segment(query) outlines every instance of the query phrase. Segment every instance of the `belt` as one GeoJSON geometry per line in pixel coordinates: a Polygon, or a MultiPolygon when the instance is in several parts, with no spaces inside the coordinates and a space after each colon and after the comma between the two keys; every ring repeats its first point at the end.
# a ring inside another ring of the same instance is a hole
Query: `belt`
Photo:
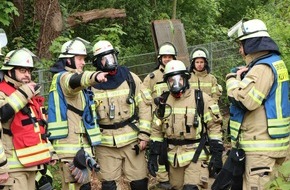
{"type": "Polygon", "coordinates": [[[168,144],[175,145],[173,146],[178,146],[179,144],[179,146],[183,145],[194,144],[200,142],[200,139],[191,140],[187,139],[182,140],[180,139],[167,139],[168,144]]]}
{"type": "Polygon", "coordinates": [[[133,123],[132,123],[133,121],[138,119],[138,116],[134,115],[133,116],[126,120],[122,122],[116,123],[109,125],[107,125],[99,124],[100,128],[105,129],[118,129],[123,127],[127,125],[128,125],[136,131],[139,131],[138,127],[133,123]]]}

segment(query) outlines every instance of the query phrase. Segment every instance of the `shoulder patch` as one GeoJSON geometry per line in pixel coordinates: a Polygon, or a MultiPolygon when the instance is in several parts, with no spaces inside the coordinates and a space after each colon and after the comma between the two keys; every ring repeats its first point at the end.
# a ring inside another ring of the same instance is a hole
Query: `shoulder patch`
{"type": "Polygon", "coordinates": [[[149,76],[151,79],[155,77],[155,74],[154,73],[150,73],[149,76]]]}

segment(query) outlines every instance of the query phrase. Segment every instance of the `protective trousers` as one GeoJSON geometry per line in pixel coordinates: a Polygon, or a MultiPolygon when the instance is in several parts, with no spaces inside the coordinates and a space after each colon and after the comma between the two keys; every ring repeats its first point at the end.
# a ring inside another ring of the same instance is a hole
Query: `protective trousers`
{"type": "Polygon", "coordinates": [[[136,142],[130,144],[120,148],[112,147],[96,146],[96,157],[100,166],[100,170],[97,174],[103,185],[111,188],[106,188],[109,190],[116,188],[120,190],[119,183],[123,174],[126,179],[131,182],[130,184],[131,188],[138,187],[142,189],[140,185],[147,188],[147,181],[146,183],[147,175],[147,163],[145,157],[145,151],[141,151],[137,156],[133,149],[136,142]]]}
{"type": "Polygon", "coordinates": [[[278,174],[273,172],[273,168],[277,168],[278,167],[285,161],[285,157],[279,158],[273,158],[266,155],[246,155],[246,167],[245,172],[243,178],[243,190],[252,189],[259,189],[257,190],[265,189],[265,184],[270,181],[272,177],[276,176],[278,174]]]}
{"type": "Polygon", "coordinates": [[[205,189],[208,187],[208,178],[209,174],[208,170],[207,165],[204,161],[197,161],[197,163],[192,162],[188,165],[183,167],[177,167],[175,168],[170,165],[169,175],[170,183],[174,189],[178,190],[182,190],[185,185],[192,185],[205,189]]]}
{"type": "MultiPolygon", "coordinates": [[[[5,185],[3,189],[4,190],[34,190],[35,188],[35,181],[36,171],[24,171],[20,172],[13,172],[9,173],[9,177],[8,181],[5,185]]],[[[3,185],[5,184],[0,184],[3,185]]]]}
{"type": "Polygon", "coordinates": [[[158,182],[164,182],[169,181],[168,172],[166,170],[165,165],[158,165],[158,172],[155,174],[157,174],[156,178],[158,182]]]}

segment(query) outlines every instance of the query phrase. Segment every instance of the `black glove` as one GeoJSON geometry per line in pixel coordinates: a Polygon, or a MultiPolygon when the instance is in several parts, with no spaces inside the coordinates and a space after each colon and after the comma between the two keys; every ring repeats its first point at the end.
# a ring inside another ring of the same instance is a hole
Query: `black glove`
{"type": "Polygon", "coordinates": [[[156,177],[156,173],[158,170],[158,166],[157,161],[158,155],[156,154],[150,154],[149,156],[148,165],[148,169],[150,174],[154,177],[156,177]]]}
{"type": "Polygon", "coordinates": [[[211,158],[208,167],[209,171],[209,175],[210,177],[214,177],[219,173],[222,168],[223,164],[222,159],[222,155],[224,148],[222,142],[217,140],[211,140],[210,142],[210,146],[211,158]]]}
{"type": "Polygon", "coordinates": [[[154,177],[156,177],[156,173],[158,170],[158,157],[160,154],[161,142],[156,142],[150,141],[149,147],[150,153],[149,152],[148,167],[149,173],[154,177]]]}

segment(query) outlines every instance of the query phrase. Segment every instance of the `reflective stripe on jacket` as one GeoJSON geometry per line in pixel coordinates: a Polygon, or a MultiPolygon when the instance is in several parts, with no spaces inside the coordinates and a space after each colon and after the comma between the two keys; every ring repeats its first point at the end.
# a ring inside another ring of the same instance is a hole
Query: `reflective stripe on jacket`
{"type": "MultiPolygon", "coordinates": [[[[267,117],[268,125],[268,131],[271,138],[279,138],[288,137],[290,132],[289,130],[290,120],[290,107],[288,98],[289,82],[289,77],[287,69],[285,64],[278,55],[273,55],[268,58],[263,60],[259,60],[256,64],[266,64],[271,67],[274,74],[274,83],[264,103],[267,117]]],[[[260,98],[261,100],[264,99],[254,92],[252,92],[252,96],[254,96],[258,99],[260,98]]]]}
{"type": "Polygon", "coordinates": [[[76,108],[70,105],[68,106],[61,88],[60,83],[60,78],[63,72],[55,74],[52,81],[50,89],[49,97],[48,114],[48,129],[51,134],[50,139],[52,140],[66,138],[68,135],[68,125],[67,110],[70,109],[75,112],[82,117],[82,119],[89,142],[93,146],[100,144],[101,140],[99,127],[96,122],[97,118],[95,110],[95,105],[93,99],[93,95],[91,91],[84,89],[82,90],[83,96],[85,103],[83,111],[76,108]]]}
{"type": "MultiPolygon", "coordinates": [[[[232,91],[236,89],[240,89],[241,93],[245,90],[247,98],[250,98],[244,104],[250,101],[254,102],[256,106],[260,106],[250,111],[243,111],[243,109],[237,106],[231,106],[230,129],[231,137],[235,142],[238,131],[242,125],[241,135],[239,143],[241,148],[248,152],[278,152],[283,151],[280,153],[287,151],[289,144],[289,119],[290,114],[289,112],[290,108],[288,99],[289,85],[288,72],[284,63],[278,55],[269,55],[255,63],[253,68],[260,67],[263,65],[269,66],[269,73],[270,67],[274,77],[272,85],[267,96],[260,92],[253,84],[258,85],[268,85],[268,81],[260,81],[266,84],[260,84],[255,81],[255,84],[253,81],[258,74],[254,72],[250,73],[252,70],[248,73],[242,81],[231,79],[227,80],[227,86],[228,94],[232,94],[232,91]],[[247,87],[250,83],[254,86],[251,88],[247,87]],[[256,129],[251,127],[259,127],[260,129],[256,129]],[[260,127],[265,127],[264,130],[260,127]],[[266,114],[264,115],[260,115],[258,114],[266,114]],[[247,126],[252,125],[254,126],[247,126]]],[[[260,70],[256,69],[256,72],[260,70]]],[[[253,103],[248,105],[254,105],[253,103]]]]}
{"type": "Polygon", "coordinates": [[[122,147],[134,142],[138,139],[148,141],[151,129],[151,107],[152,99],[148,90],[145,89],[141,83],[141,81],[138,76],[133,73],[131,73],[136,85],[135,95],[134,99],[136,103],[128,104],[126,100],[130,91],[129,86],[127,81],[125,81],[119,86],[115,89],[108,89],[106,90],[93,88],[94,95],[94,99],[96,103],[97,108],[97,112],[99,119],[99,124],[102,129],[102,140],[101,145],[111,147],[122,147]],[[135,113],[136,110],[138,115],[137,115],[139,119],[135,119],[127,125],[119,127],[116,124],[124,122],[131,118],[135,113]],[[113,126],[116,125],[115,129],[103,127],[101,126],[113,126]],[[133,127],[129,125],[135,125],[133,127]]]}
{"type": "MultiPolygon", "coordinates": [[[[157,126],[155,117],[153,123],[154,121],[151,137],[150,135],[150,140],[162,142],[167,138],[168,146],[168,160],[170,164],[174,167],[178,166],[181,167],[188,165],[192,160],[196,150],[199,144],[199,140],[201,137],[201,133],[206,131],[201,124],[201,118],[197,115],[196,109],[196,105],[195,94],[193,89],[189,89],[179,98],[175,98],[170,94],[166,102],[171,107],[167,106],[165,109],[165,116],[170,116],[167,118],[162,120],[161,124],[157,126]],[[195,120],[197,117],[198,126],[194,127],[195,120]],[[180,144],[171,143],[175,141],[180,142],[180,144]]],[[[204,105],[204,114],[203,112],[204,121],[207,125],[207,134],[210,139],[222,140],[221,126],[222,118],[217,105],[207,94],[203,93],[204,105]]],[[[198,158],[201,160],[207,160],[208,157],[203,150],[198,158]]]]}
{"type": "Polygon", "coordinates": [[[221,87],[217,82],[217,80],[215,76],[207,72],[207,70],[201,71],[201,72],[193,70],[195,71],[191,73],[191,77],[189,80],[190,88],[195,89],[199,89],[199,88],[204,92],[206,93],[211,97],[217,102],[219,99],[222,93],[222,89],[221,87]]]}
{"type": "MultiPolygon", "coordinates": [[[[51,160],[50,149],[51,144],[47,140],[46,135],[45,137],[46,132],[44,126],[46,123],[45,118],[43,118],[43,109],[44,97],[36,96],[31,98],[31,99],[26,106],[16,113],[11,123],[10,128],[13,137],[12,139],[16,154],[20,164],[15,167],[27,167],[36,166],[42,164],[47,163],[51,160]]],[[[16,89],[10,85],[5,81],[0,82],[0,87],[4,93],[9,97],[16,89]]],[[[10,168],[13,167],[9,165],[10,168]]]]}

